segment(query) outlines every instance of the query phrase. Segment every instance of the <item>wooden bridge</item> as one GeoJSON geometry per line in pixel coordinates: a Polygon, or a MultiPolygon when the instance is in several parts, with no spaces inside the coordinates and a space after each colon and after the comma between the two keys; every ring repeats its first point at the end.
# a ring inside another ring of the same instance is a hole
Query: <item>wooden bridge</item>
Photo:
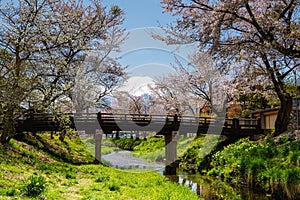
{"type": "MultiPolygon", "coordinates": [[[[166,174],[176,174],[176,165],[175,165],[177,158],[177,139],[176,139],[179,134],[184,135],[188,133],[225,135],[225,136],[233,138],[241,138],[263,133],[261,127],[260,120],[254,119],[229,119],[221,118],[199,117],[189,116],[167,115],[156,115],[122,114],[100,113],[79,113],[69,114],[71,123],[70,127],[79,131],[83,130],[88,133],[95,133],[96,142],[96,161],[100,161],[102,155],[98,153],[101,149],[101,134],[96,134],[96,130],[101,130],[105,134],[117,133],[119,131],[147,131],[156,132],[157,135],[163,135],[165,139],[166,149],[166,174]]],[[[32,114],[25,119],[18,119],[16,125],[16,129],[18,133],[25,132],[52,131],[60,131],[65,128],[61,126],[58,118],[48,114],[32,114]]],[[[0,130],[3,129],[1,122],[0,124],[0,130]]]]}
{"type": "MultiPolygon", "coordinates": [[[[180,134],[192,133],[203,134],[220,134],[225,135],[231,137],[244,137],[251,136],[257,134],[261,134],[262,130],[260,126],[260,120],[254,119],[232,119],[204,117],[185,116],[171,115],[150,115],[128,114],[120,114],[102,113],[98,113],[97,118],[102,130],[106,134],[112,133],[114,131],[155,131],[159,135],[166,135],[173,131],[180,131],[180,134]]],[[[83,123],[82,119],[78,118],[78,123],[83,123]]],[[[76,119],[75,122],[76,125],[76,119]]]]}
{"type": "MultiPolygon", "coordinates": [[[[180,134],[190,133],[207,134],[220,134],[228,136],[243,137],[251,136],[256,134],[260,134],[264,131],[261,128],[260,119],[235,119],[203,117],[169,115],[155,115],[133,114],[120,114],[102,113],[81,113],[69,114],[71,122],[70,127],[79,130],[84,130],[87,132],[92,133],[101,128],[105,134],[110,134],[119,131],[146,131],[157,132],[158,135],[166,135],[173,131],[184,131],[180,134]],[[221,132],[213,132],[208,130],[214,130],[214,128],[221,128],[221,132]]],[[[58,117],[48,114],[31,114],[29,117],[17,120],[16,127],[17,132],[27,132],[50,131],[59,131],[63,129],[60,125],[58,117]]],[[[3,125],[0,121],[0,130],[3,129],[3,125]]]]}

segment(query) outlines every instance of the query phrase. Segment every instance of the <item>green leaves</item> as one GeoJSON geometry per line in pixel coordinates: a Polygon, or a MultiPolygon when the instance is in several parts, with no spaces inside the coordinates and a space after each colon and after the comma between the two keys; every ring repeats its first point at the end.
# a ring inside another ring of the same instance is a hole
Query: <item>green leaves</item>
{"type": "MultiPolygon", "coordinates": [[[[115,58],[110,57],[110,52],[118,48],[119,44],[124,40],[123,35],[124,31],[121,27],[123,20],[123,14],[121,9],[115,6],[110,10],[103,6],[101,1],[96,0],[92,0],[88,6],[81,0],[68,1],[60,0],[29,0],[27,1],[15,1],[10,4],[1,4],[0,9],[0,17],[1,21],[0,28],[0,103],[7,107],[7,109],[0,106],[0,117],[8,112],[10,108],[14,114],[19,112],[17,108],[21,105],[27,108],[32,107],[41,111],[49,111],[53,110],[54,105],[70,105],[71,97],[70,90],[74,88],[75,81],[78,70],[82,68],[83,62],[92,48],[94,57],[98,58],[100,62],[94,63],[98,68],[94,70],[100,72],[99,66],[107,66],[110,68],[110,72],[103,71],[100,77],[92,79],[105,82],[98,87],[109,85],[101,93],[101,95],[93,91],[102,97],[108,94],[116,85],[123,75],[123,68],[120,67],[115,58]],[[104,75],[110,74],[109,78],[104,81],[104,75]],[[113,72],[117,75],[112,76],[113,72]]],[[[2,133],[0,134],[1,138],[7,139],[15,135],[17,131],[5,130],[7,134],[2,137],[2,133]]],[[[84,80],[91,78],[91,74],[84,74],[87,76],[84,80]]],[[[15,122],[15,120],[10,120],[11,127],[15,122]]],[[[88,65],[90,71],[92,65],[88,65]]]]}
{"type": "Polygon", "coordinates": [[[218,152],[213,155],[211,164],[212,168],[207,174],[222,177],[227,180],[236,179],[243,181],[252,186],[262,188],[266,191],[281,196],[283,195],[289,198],[294,198],[296,194],[300,189],[299,184],[300,169],[299,164],[300,146],[298,140],[290,141],[285,138],[279,139],[276,143],[273,138],[269,138],[261,142],[248,141],[250,139],[242,139],[235,143],[231,144],[224,148],[224,150],[218,152]]]}
{"type": "Polygon", "coordinates": [[[39,196],[45,190],[46,186],[46,181],[44,177],[42,176],[31,176],[26,180],[25,180],[21,189],[21,192],[27,196],[34,197],[39,196]]]}

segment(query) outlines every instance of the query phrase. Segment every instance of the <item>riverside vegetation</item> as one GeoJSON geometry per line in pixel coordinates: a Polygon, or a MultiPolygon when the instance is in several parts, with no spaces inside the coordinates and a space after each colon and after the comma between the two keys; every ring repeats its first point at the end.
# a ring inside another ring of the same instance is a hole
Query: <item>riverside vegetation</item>
{"type": "MultiPolygon", "coordinates": [[[[148,161],[149,162],[162,162],[165,156],[165,143],[163,138],[149,138],[146,140],[142,139],[120,138],[110,138],[109,141],[113,142],[116,146],[117,147],[123,150],[127,150],[132,151],[131,154],[132,155],[136,157],[142,158],[148,161]]],[[[193,137],[186,138],[182,137],[181,136],[178,140],[177,147],[177,154],[181,157],[189,146],[189,144],[193,141],[193,137]]]]}
{"type": "MultiPolygon", "coordinates": [[[[300,198],[300,141],[284,136],[276,138],[267,137],[263,138],[258,141],[252,141],[247,138],[241,139],[224,147],[221,141],[210,154],[203,158],[201,156],[203,149],[203,144],[205,136],[202,135],[190,143],[186,151],[180,157],[180,168],[187,171],[197,172],[222,179],[233,184],[242,185],[246,185],[250,187],[265,191],[268,195],[283,199],[295,199],[300,198]]],[[[152,149],[154,152],[163,151],[164,143],[164,139],[152,138],[146,141],[142,140],[135,141],[123,138],[111,140],[121,148],[130,147],[126,150],[134,150],[133,155],[138,156],[142,155],[147,158],[147,155],[152,149]]],[[[159,160],[163,154],[154,153],[155,157],[149,160],[155,159],[159,160]]],[[[184,139],[181,139],[178,146],[184,143],[184,139]]]]}
{"type": "Polygon", "coordinates": [[[157,173],[153,172],[147,172],[133,171],[129,173],[100,165],[92,164],[94,158],[88,151],[82,142],[79,137],[65,138],[64,142],[60,141],[57,136],[50,140],[50,134],[28,134],[23,136],[22,139],[12,139],[6,146],[0,146],[0,199],[102,199],[186,199],[198,199],[198,197],[187,188],[171,182],[157,173]]]}
{"type": "Polygon", "coordinates": [[[235,143],[227,146],[221,151],[213,154],[208,173],[208,175],[212,175],[217,176],[227,181],[246,184],[252,187],[260,188],[273,195],[282,199],[295,199],[300,197],[300,140],[291,140],[285,136],[275,142],[273,137],[260,141],[249,141],[249,139],[242,139],[235,143]]]}

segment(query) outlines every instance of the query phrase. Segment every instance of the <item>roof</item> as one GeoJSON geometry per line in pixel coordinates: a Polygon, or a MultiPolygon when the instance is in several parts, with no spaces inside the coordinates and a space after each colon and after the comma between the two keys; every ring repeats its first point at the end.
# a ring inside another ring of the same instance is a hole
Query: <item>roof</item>
{"type": "Polygon", "coordinates": [[[268,115],[273,114],[277,114],[278,110],[279,112],[279,107],[275,107],[277,108],[270,108],[262,110],[259,110],[252,112],[251,113],[252,116],[259,114],[268,115]]]}

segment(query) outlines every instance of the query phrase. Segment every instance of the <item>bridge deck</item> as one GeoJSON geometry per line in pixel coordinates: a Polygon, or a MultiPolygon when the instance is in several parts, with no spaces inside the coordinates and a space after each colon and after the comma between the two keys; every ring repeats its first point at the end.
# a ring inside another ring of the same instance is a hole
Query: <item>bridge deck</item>
{"type": "Polygon", "coordinates": [[[144,115],[118,114],[102,113],[98,115],[98,119],[101,127],[106,133],[114,131],[150,131],[157,130],[158,134],[165,134],[174,131],[186,132],[187,133],[220,134],[220,131],[225,135],[235,134],[252,135],[261,133],[260,121],[256,119],[227,119],[204,117],[185,116],[163,115],[144,115]]]}
{"type": "MultiPolygon", "coordinates": [[[[130,114],[92,113],[76,113],[74,114],[70,114],[71,123],[71,127],[80,130],[85,130],[89,132],[93,132],[97,129],[102,129],[106,134],[115,131],[153,131],[163,135],[168,134],[173,131],[178,131],[181,133],[193,133],[212,134],[216,134],[231,135],[242,135],[246,136],[263,133],[258,119],[227,119],[203,117],[168,115],[146,115],[130,114]]],[[[27,131],[31,132],[44,131],[59,131],[64,127],[60,127],[59,123],[52,115],[46,114],[34,114],[29,117],[30,118],[17,120],[16,128],[18,132],[27,131]]],[[[0,129],[3,129],[1,122],[0,124],[0,129]]]]}

